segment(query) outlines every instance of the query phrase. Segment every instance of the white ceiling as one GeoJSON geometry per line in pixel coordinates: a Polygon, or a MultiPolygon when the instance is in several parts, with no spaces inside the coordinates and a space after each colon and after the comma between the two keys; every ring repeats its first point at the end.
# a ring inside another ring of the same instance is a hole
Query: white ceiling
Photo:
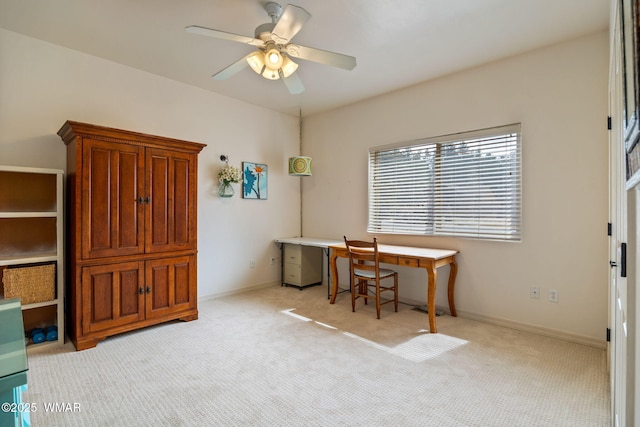
{"type": "Polygon", "coordinates": [[[228,96],[287,113],[308,115],[416,84],[420,82],[547,45],[608,29],[609,0],[296,0],[294,4],[307,10],[313,16],[293,39],[298,44],[356,56],[357,68],[349,71],[301,60],[297,72],[307,90],[299,95],[290,95],[282,81],[269,81],[257,75],[249,67],[225,81],[214,80],[209,77],[255,49],[248,45],[186,33],[184,26],[198,25],[252,37],[256,26],[271,21],[264,10],[265,0],[0,0],[0,27],[228,96]]]}

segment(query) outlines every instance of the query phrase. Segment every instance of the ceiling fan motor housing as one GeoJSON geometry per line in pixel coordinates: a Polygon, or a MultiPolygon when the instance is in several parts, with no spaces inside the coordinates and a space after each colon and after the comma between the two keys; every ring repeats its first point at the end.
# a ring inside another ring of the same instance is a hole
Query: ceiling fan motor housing
{"type": "Polygon", "coordinates": [[[264,41],[264,42],[271,41],[272,39],[271,35],[274,28],[276,24],[274,23],[264,23],[266,24],[259,25],[255,30],[255,38],[264,41]]]}
{"type": "Polygon", "coordinates": [[[265,10],[272,21],[270,23],[266,23],[259,26],[255,30],[255,38],[265,41],[265,42],[273,40],[272,35],[273,30],[282,14],[282,8],[280,4],[274,2],[270,2],[264,5],[265,10]]]}

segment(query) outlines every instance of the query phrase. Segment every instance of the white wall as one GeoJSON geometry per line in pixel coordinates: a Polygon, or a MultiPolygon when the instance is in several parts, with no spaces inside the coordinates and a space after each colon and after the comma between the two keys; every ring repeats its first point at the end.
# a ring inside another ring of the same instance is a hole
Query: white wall
{"type": "MultiPolygon", "coordinates": [[[[207,297],[279,281],[279,265],[269,265],[270,257],[280,255],[272,238],[299,235],[299,183],[302,179],[304,235],[341,239],[343,235],[366,237],[367,157],[368,147],[521,121],[523,136],[523,243],[503,243],[458,239],[380,235],[381,242],[460,249],[456,291],[458,314],[539,330],[600,343],[607,324],[607,133],[606,129],[608,40],[605,32],[445,77],[401,91],[305,119],[302,154],[313,156],[314,176],[296,179],[286,175],[286,158],[298,153],[298,118],[270,111],[127,67],[0,29],[0,164],[65,168],[65,148],[55,132],[68,119],[188,140],[209,144],[200,155],[199,190],[199,296],[207,297]],[[241,161],[265,162],[269,167],[269,197],[267,201],[244,200],[237,196],[227,201],[216,197],[215,175],[221,165],[219,154],[227,154],[238,167],[241,161]],[[559,289],[560,301],[557,305],[546,300],[548,289],[559,289]],[[529,299],[530,286],[541,287],[542,299],[529,299]],[[249,269],[250,260],[255,259],[255,269],[249,269]]],[[[401,299],[411,302],[426,300],[425,272],[401,267],[401,299]]],[[[436,304],[446,308],[446,267],[440,273],[436,304]]]]}
{"type": "MultiPolygon", "coordinates": [[[[343,235],[366,238],[367,212],[367,156],[369,147],[385,144],[521,122],[523,145],[523,239],[521,243],[490,242],[465,239],[378,235],[379,241],[386,243],[459,249],[459,267],[455,297],[459,315],[492,321],[604,346],[605,330],[607,326],[607,284],[608,264],[606,226],[608,219],[607,153],[608,141],[606,126],[607,109],[608,35],[604,32],[479,67],[418,85],[410,88],[305,119],[303,129],[303,154],[313,157],[314,175],[303,180],[303,235],[341,239],[343,235]],[[529,299],[529,288],[533,286],[541,287],[540,300],[529,299]],[[548,302],[549,289],[559,290],[559,303],[548,302]]],[[[426,275],[423,271],[402,267],[400,271],[400,298],[405,301],[426,303],[426,275]]],[[[436,305],[447,308],[446,289],[448,269],[439,271],[436,305]]],[[[348,283],[348,275],[342,274],[340,283],[348,283]]]]}
{"type": "Polygon", "coordinates": [[[284,115],[91,56],[0,29],[0,164],[66,169],[65,146],[56,133],[66,119],[209,144],[199,156],[198,192],[199,246],[198,270],[200,298],[279,282],[279,263],[270,264],[271,256],[279,257],[279,249],[273,242],[273,238],[299,235],[299,179],[287,176],[287,158],[299,152],[298,118],[284,115]],[[217,173],[222,164],[218,157],[222,154],[230,155],[231,163],[240,166],[242,161],[265,163],[269,169],[268,199],[263,201],[241,199],[239,185],[234,199],[217,198],[217,173]],[[255,260],[255,269],[249,269],[251,259],[255,260]]]}

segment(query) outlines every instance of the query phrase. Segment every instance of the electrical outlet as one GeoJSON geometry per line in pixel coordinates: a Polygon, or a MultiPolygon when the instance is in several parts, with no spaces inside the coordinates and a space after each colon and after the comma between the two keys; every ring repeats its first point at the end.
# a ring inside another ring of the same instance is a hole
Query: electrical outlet
{"type": "Polygon", "coordinates": [[[549,290],[549,301],[551,302],[558,303],[559,297],[559,292],[556,290],[549,290]]]}
{"type": "Polygon", "coordinates": [[[539,299],[540,297],[540,289],[537,287],[531,287],[530,290],[530,298],[535,299],[539,299]]]}
{"type": "Polygon", "coordinates": [[[249,261],[249,265],[250,269],[254,269],[255,267],[255,261],[254,259],[250,259],[249,261]]]}

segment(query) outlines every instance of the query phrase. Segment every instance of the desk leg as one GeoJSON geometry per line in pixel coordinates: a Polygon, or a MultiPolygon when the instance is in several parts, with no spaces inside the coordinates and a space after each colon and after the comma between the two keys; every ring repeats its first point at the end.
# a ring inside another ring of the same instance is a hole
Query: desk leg
{"type": "Polygon", "coordinates": [[[332,286],[330,304],[334,304],[338,291],[338,274],[336,262],[337,258],[337,255],[335,251],[331,251],[330,262],[329,261],[331,272],[331,282],[332,286]]]}
{"type": "Polygon", "coordinates": [[[281,253],[280,256],[281,254],[280,260],[281,258],[281,287],[284,286],[284,245],[283,243],[279,243],[281,253]]]}
{"type": "Polygon", "coordinates": [[[452,316],[456,317],[457,315],[455,307],[454,298],[454,293],[455,281],[458,268],[457,263],[454,258],[450,264],[450,271],[448,285],[448,299],[450,311],[452,316]]]}
{"type": "Polygon", "coordinates": [[[436,320],[436,313],[435,298],[437,278],[437,268],[433,265],[428,267],[427,268],[428,280],[427,303],[427,307],[430,333],[437,333],[436,320]]]}
{"type": "Polygon", "coordinates": [[[330,259],[329,254],[330,256],[330,252],[329,248],[323,248],[323,250],[326,256],[327,262],[327,287],[328,299],[330,298],[331,280],[330,259]]]}

